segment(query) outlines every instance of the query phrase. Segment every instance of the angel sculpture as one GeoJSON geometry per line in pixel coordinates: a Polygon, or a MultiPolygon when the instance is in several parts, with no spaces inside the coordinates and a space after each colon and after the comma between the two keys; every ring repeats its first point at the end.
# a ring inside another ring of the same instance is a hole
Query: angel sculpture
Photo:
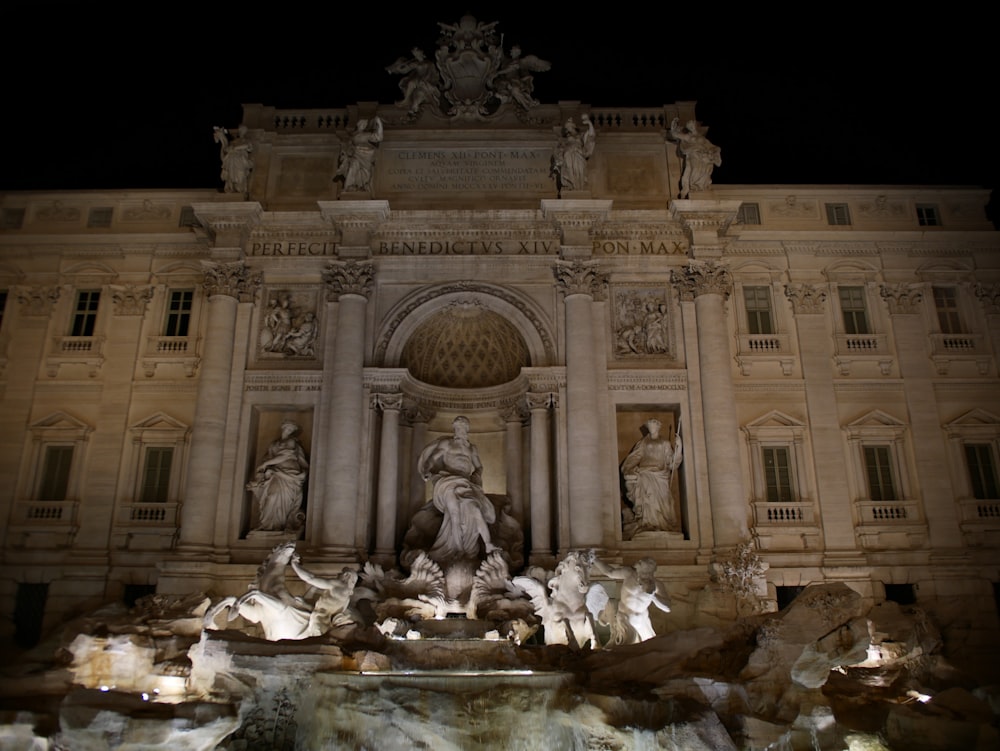
{"type": "Polygon", "coordinates": [[[503,102],[514,101],[526,110],[535,106],[540,103],[532,96],[533,88],[533,73],[548,71],[551,67],[550,63],[533,55],[522,56],[520,46],[514,45],[510,51],[510,58],[499,65],[492,84],[496,96],[503,102]]]}
{"type": "Polygon", "coordinates": [[[413,56],[410,60],[401,57],[391,65],[386,67],[387,72],[405,76],[398,83],[404,97],[395,105],[407,110],[409,114],[415,115],[426,102],[435,103],[439,93],[440,76],[435,63],[427,59],[423,51],[418,48],[413,48],[411,52],[413,56]]]}
{"type": "Polygon", "coordinates": [[[571,552],[558,565],[553,575],[546,584],[531,576],[517,576],[511,581],[528,595],[542,624],[546,645],[567,645],[581,649],[589,642],[592,649],[599,649],[601,645],[596,635],[594,619],[607,605],[609,597],[602,585],[589,583],[589,567],[593,562],[593,553],[571,552]]]}

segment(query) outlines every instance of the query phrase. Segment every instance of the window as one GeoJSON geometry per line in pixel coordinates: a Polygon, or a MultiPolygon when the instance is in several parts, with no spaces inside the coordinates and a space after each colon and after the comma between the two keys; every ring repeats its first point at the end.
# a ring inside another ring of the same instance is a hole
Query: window
{"type": "Polygon", "coordinates": [[[5,312],[7,302],[8,294],[7,290],[0,290],[0,330],[2,330],[3,320],[5,312]]]}
{"type": "Polygon", "coordinates": [[[45,447],[43,465],[37,495],[38,500],[57,501],[66,500],[74,449],[73,445],[50,445],[45,447]]]}
{"type": "Polygon", "coordinates": [[[787,447],[770,447],[764,446],[762,450],[762,454],[766,495],[766,501],[776,503],[787,503],[795,501],[790,463],[789,451],[787,447]]]}
{"type": "Polygon", "coordinates": [[[77,295],[70,336],[79,337],[88,337],[93,336],[100,296],[100,291],[79,291],[77,295]]]}
{"type": "Polygon", "coordinates": [[[753,334],[775,334],[773,326],[770,299],[770,289],[766,286],[748,286],[743,288],[744,299],[746,308],[748,333],[753,334]]]}
{"type": "Polygon", "coordinates": [[[9,208],[2,211],[2,229],[22,229],[25,213],[25,209],[21,208],[9,208]]]}
{"type": "Polygon", "coordinates": [[[940,226],[941,223],[937,205],[933,204],[917,204],[916,209],[919,226],[940,226]]]}
{"type": "Polygon", "coordinates": [[[846,203],[826,203],[827,220],[829,225],[850,225],[851,223],[849,208],[846,203]]]}
{"type": "Polygon", "coordinates": [[[865,446],[863,450],[866,478],[868,486],[870,500],[875,501],[897,500],[898,495],[893,478],[890,450],[888,446],[865,446]]]}
{"type": "Polygon", "coordinates": [[[20,582],[17,586],[13,619],[15,629],[14,640],[20,647],[27,648],[33,647],[40,643],[49,583],[32,583],[20,582]]]}
{"type": "Polygon", "coordinates": [[[759,204],[755,203],[742,203],[737,214],[736,221],[738,224],[759,225],[761,224],[759,204]]]}
{"type": "Polygon", "coordinates": [[[101,207],[89,209],[87,227],[90,228],[105,228],[111,226],[113,211],[113,207],[101,207]]]}
{"type": "Polygon", "coordinates": [[[866,334],[870,333],[865,302],[864,286],[840,286],[838,290],[845,334],[866,334]]]}
{"type": "Polygon", "coordinates": [[[145,503],[162,503],[167,502],[169,494],[173,453],[173,447],[146,447],[139,501],[145,503]]]}
{"type": "Polygon", "coordinates": [[[933,293],[934,302],[937,313],[938,322],[941,333],[948,334],[954,334],[965,333],[959,313],[958,307],[957,290],[953,287],[933,286],[933,293]]]}
{"type": "Polygon", "coordinates": [[[965,444],[965,455],[973,497],[977,499],[1000,499],[1000,485],[998,485],[997,474],[991,444],[965,444]]]}
{"type": "Polygon", "coordinates": [[[171,290],[167,305],[167,312],[164,329],[164,336],[183,337],[188,335],[193,299],[193,290],[171,290]]]}

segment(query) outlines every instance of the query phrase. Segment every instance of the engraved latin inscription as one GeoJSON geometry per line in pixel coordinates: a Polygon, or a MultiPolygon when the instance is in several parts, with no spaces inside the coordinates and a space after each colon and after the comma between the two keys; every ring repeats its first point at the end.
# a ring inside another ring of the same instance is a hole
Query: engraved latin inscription
{"type": "Polygon", "coordinates": [[[549,171],[550,150],[542,149],[499,148],[491,146],[448,149],[387,149],[382,152],[382,171],[380,189],[389,192],[424,191],[458,192],[463,191],[523,191],[536,192],[551,191],[552,187],[549,171]]]}

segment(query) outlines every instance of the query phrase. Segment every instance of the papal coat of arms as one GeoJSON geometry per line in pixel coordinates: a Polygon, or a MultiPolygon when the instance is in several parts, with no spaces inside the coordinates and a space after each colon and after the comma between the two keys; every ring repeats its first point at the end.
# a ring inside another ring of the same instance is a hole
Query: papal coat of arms
{"type": "Polygon", "coordinates": [[[402,75],[399,85],[404,96],[396,104],[415,117],[425,107],[436,114],[465,119],[479,119],[490,116],[508,104],[526,111],[539,103],[533,97],[533,73],[550,70],[550,64],[533,55],[524,55],[516,44],[506,52],[495,29],[497,22],[484,23],[467,14],[456,24],[439,23],[442,33],[432,62],[420,47],[412,49],[410,58],[400,58],[385,69],[389,72],[402,75]]]}

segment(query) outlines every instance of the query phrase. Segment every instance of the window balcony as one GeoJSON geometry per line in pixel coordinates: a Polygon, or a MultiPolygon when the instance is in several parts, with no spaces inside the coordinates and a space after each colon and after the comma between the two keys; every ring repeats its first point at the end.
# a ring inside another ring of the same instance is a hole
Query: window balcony
{"type": "Polygon", "coordinates": [[[61,336],[53,338],[50,351],[46,359],[46,372],[49,377],[56,377],[63,365],[83,365],[86,369],[89,377],[96,377],[104,360],[103,353],[104,337],[93,336],[87,337],[61,336]]]}
{"type": "Polygon", "coordinates": [[[794,362],[792,354],[788,334],[747,334],[738,334],[738,350],[737,359],[742,375],[749,376],[755,363],[777,363],[780,367],[783,375],[791,375],[794,362]]]}
{"type": "Polygon", "coordinates": [[[984,334],[948,334],[936,333],[930,335],[931,349],[931,356],[939,375],[947,375],[952,370],[952,366],[957,363],[974,363],[979,375],[987,375],[989,371],[990,355],[986,349],[984,334]]]}
{"type": "Polygon", "coordinates": [[[927,528],[920,511],[920,503],[915,500],[881,501],[862,500],[856,503],[859,523],[855,531],[862,547],[869,550],[908,549],[924,547],[928,540],[927,528]]]}
{"type": "Polygon", "coordinates": [[[120,506],[113,534],[113,543],[118,549],[139,550],[168,550],[172,548],[178,533],[178,516],[180,503],[148,503],[134,502],[120,506]]]}
{"type": "Polygon", "coordinates": [[[890,375],[893,359],[889,353],[887,336],[883,334],[836,334],[835,339],[835,360],[841,375],[845,376],[850,375],[853,363],[873,363],[877,364],[882,375],[890,375]]]}
{"type": "Polygon", "coordinates": [[[1000,499],[963,499],[959,501],[961,512],[961,527],[966,540],[971,546],[980,547],[995,547],[1000,546],[1000,499]]]}
{"type": "Polygon", "coordinates": [[[195,374],[200,358],[197,353],[198,338],[188,336],[182,337],[170,336],[147,336],[146,348],[142,358],[142,368],[146,377],[153,377],[158,367],[162,365],[178,365],[182,367],[186,376],[191,377],[195,374]]]}
{"type": "Polygon", "coordinates": [[[14,547],[29,548],[65,548],[70,546],[78,530],[76,520],[79,505],[78,501],[55,501],[30,500],[16,502],[10,526],[10,538],[14,547]]]}
{"type": "Polygon", "coordinates": [[[777,551],[819,549],[820,531],[816,522],[814,505],[811,501],[789,503],[753,502],[754,524],[753,534],[757,540],[759,549],[777,551]]]}

